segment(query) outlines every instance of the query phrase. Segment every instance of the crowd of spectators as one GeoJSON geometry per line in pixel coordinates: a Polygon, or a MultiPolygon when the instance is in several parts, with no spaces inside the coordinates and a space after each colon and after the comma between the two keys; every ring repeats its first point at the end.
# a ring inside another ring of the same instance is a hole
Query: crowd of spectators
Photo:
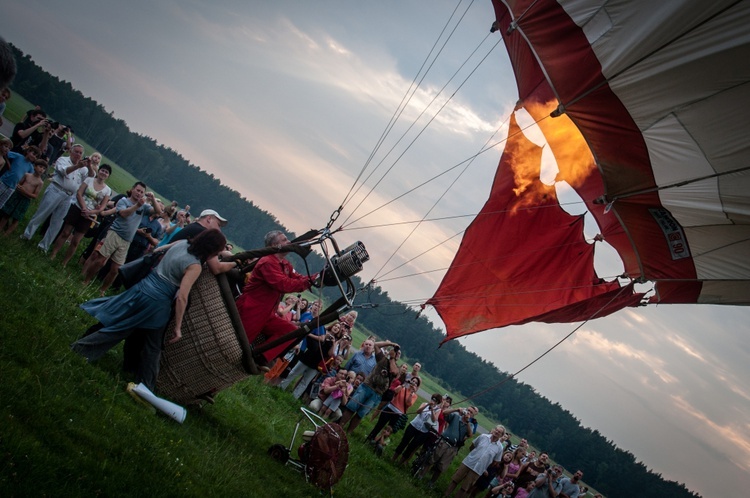
{"type": "MultiPolygon", "coordinates": [[[[417,404],[421,365],[416,362],[410,370],[406,363],[399,364],[401,353],[398,344],[369,337],[363,341],[359,350],[344,363],[343,356],[336,356],[336,345],[351,344],[350,332],[356,321],[356,315],[351,315],[328,327],[316,327],[305,338],[306,344],[295,345],[286,356],[279,358],[267,380],[283,389],[292,387],[294,397],[309,402],[311,409],[332,421],[338,421],[350,436],[369,413],[373,425],[365,440],[379,456],[387,454],[389,446],[395,445],[391,459],[395,465],[411,469],[430,489],[453,463],[461,449],[468,444],[470,449],[451,478],[444,496],[472,497],[477,496],[495,497],[574,498],[587,496],[580,481],[583,473],[578,471],[571,477],[565,477],[560,466],[550,466],[548,454],[529,451],[525,438],[516,445],[510,445],[510,435],[503,426],[497,426],[487,434],[476,435],[478,407],[454,407],[450,396],[433,393],[427,402],[417,404]],[[423,463],[413,467],[412,458],[423,463]],[[341,334],[341,326],[347,324],[346,333],[341,334]],[[272,381],[278,377],[284,377],[280,384],[272,381]]],[[[278,304],[277,315],[291,322],[298,316],[303,323],[317,318],[320,305],[316,301],[309,304],[299,296],[288,295],[278,304]]]]}
{"type": "MultiPolygon", "coordinates": [[[[214,274],[235,268],[235,262],[221,262],[219,256],[229,254],[225,237],[219,231],[228,221],[212,209],[204,210],[192,223],[188,205],[181,210],[175,200],[166,205],[142,182],[136,182],[127,192],[115,195],[107,183],[113,167],[102,163],[102,156],[97,152],[85,157],[83,145],[76,143],[70,128],[50,120],[42,109],[36,107],[28,112],[14,127],[10,138],[0,137],[0,234],[11,235],[26,215],[35,198],[39,201],[20,238],[29,241],[39,232],[43,235],[36,246],[53,260],[66,247],[61,265],[66,266],[78,252],[78,246],[85,236],[92,240],[80,260],[82,284],[101,281],[99,291],[103,299],[90,301],[80,306],[100,321],[71,346],[90,361],[96,360],[115,344],[125,339],[124,369],[135,374],[135,379],[154,389],[165,329],[170,316],[181,317],[187,303],[187,294],[205,265],[214,274]],[[104,298],[110,286],[120,287],[118,270],[121,265],[137,259],[160,246],[166,235],[171,240],[162,245],[162,262],[136,287],[116,296],[104,298]],[[217,234],[202,238],[209,231],[217,234]]],[[[176,341],[181,338],[177,325],[176,341]]]]}
{"type": "MultiPolygon", "coordinates": [[[[210,208],[192,220],[189,205],[180,209],[175,201],[166,205],[138,181],[127,192],[116,195],[106,184],[112,169],[97,152],[85,158],[83,146],[75,142],[72,128],[49,119],[43,110],[35,107],[14,128],[10,139],[0,139],[0,231],[6,235],[13,233],[35,198],[42,197],[21,238],[30,240],[41,227],[44,233],[37,247],[54,258],[68,244],[61,265],[69,264],[84,236],[93,239],[80,260],[83,284],[99,279],[102,297],[116,281],[119,267],[157,249],[167,254],[143,284],[115,297],[89,301],[81,306],[100,321],[71,346],[90,361],[98,358],[119,341],[126,340],[124,367],[136,373],[136,379],[154,389],[166,323],[174,302],[178,318],[184,313],[190,287],[204,267],[215,274],[233,270],[236,263],[220,259],[230,249],[220,231],[228,221],[210,208]],[[135,306],[135,315],[122,309],[135,306]]],[[[288,340],[254,358],[266,371],[265,381],[282,389],[292,386],[293,397],[304,400],[321,416],[340,423],[350,436],[369,414],[374,425],[365,440],[382,456],[401,432],[390,461],[406,468],[414,457],[423,459],[416,476],[432,487],[468,442],[470,449],[451,478],[444,495],[533,498],[577,498],[582,495],[581,470],[565,478],[559,465],[549,465],[547,452],[532,456],[525,440],[510,446],[510,436],[502,425],[477,436],[476,407],[454,408],[450,396],[433,393],[426,402],[418,403],[421,365],[400,363],[401,349],[395,342],[368,337],[356,352],[352,352],[352,333],[358,314],[353,310],[332,324],[315,326],[299,341],[288,340]]],[[[259,258],[236,303],[250,342],[275,339],[318,319],[323,303],[304,299],[301,293],[321,283],[322,277],[301,275],[286,261],[287,251],[259,258]]],[[[264,246],[282,248],[290,243],[284,232],[272,231],[265,237],[264,246]]],[[[0,89],[0,119],[10,93],[4,83],[0,89]]],[[[179,323],[175,335],[167,340],[180,340],[179,323]]]]}

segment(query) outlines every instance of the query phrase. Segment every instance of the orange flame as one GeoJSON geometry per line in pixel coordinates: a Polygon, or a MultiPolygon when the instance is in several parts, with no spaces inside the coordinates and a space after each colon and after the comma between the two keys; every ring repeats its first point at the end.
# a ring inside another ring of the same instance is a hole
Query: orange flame
{"type": "Polygon", "coordinates": [[[595,169],[595,163],[594,158],[588,145],[580,131],[567,114],[563,114],[558,117],[548,117],[551,111],[557,107],[557,101],[551,101],[545,104],[532,103],[525,107],[530,115],[534,118],[545,137],[556,160],[559,171],[557,180],[564,180],[574,187],[582,184],[595,169]]]}
{"type": "MultiPolygon", "coordinates": [[[[565,180],[574,188],[582,183],[595,169],[594,158],[584,138],[577,127],[566,114],[553,118],[547,117],[557,106],[557,101],[551,101],[544,104],[538,103],[530,103],[524,107],[534,119],[545,138],[555,159],[559,172],[555,181],[565,180]]],[[[554,195],[554,187],[546,186],[539,181],[541,166],[541,155],[524,152],[510,140],[507,145],[514,156],[511,166],[514,172],[515,192],[518,202],[513,211],[542,204],[549,195],[554,195]]]]}

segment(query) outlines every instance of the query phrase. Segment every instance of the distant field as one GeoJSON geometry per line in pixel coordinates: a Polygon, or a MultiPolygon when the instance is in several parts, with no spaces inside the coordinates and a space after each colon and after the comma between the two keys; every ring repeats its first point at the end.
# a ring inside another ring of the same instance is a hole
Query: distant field
{"type": "MultiPolygon", "coordinates": [[[[103,156],[102,164],[106,163],[114,167],[112,174],[107,182],[108,186],[118,193],[126,191],[138,180],[118,164],[103,156]]],[[[15,124],[24,117],[27,111],[34,108],[34,105],[29,102],[19,95],[14,93],[8,103],[3,118],[15,124]]],[[[87,143],[79,138],[75,141],[83,145],[85,155],[89,155],[96,151],[87,143]]],[[[156,196],[161,198],[157,192],[156,196]]],[[[49,117],[54,120],[54,116],[49,117]]]]}
{"type": "MultiPolygon", "coordinates": [[[[114,191],[113,195],[119,193],[123,193],[130,189],[138,179],[132,175],[124,168],[103,155],[102,164],[108,164],[113,167],[113,171],[106,183],[114,191]]],[[[11,98],[7,103],[7,107],[3,116],[4,120],[14,123],[23,118],[28,110],[32,109],[35,106],[22,97],[14,93],[11,98]]],[[[88,143],[77,137],[76,142],[84,146],[85,155],[89,155],[96,152],[88,143]]],[[[160,199],[166,204],[170,203],[171,199],[166,198],[158,192],[154,191],[156,197],[160,199]]],[[[235,248],[235,252],[240,252],[246,249],[230,240],[235,248]]],[[[49,117],[54,120],[54,115],[49,117]]]]}

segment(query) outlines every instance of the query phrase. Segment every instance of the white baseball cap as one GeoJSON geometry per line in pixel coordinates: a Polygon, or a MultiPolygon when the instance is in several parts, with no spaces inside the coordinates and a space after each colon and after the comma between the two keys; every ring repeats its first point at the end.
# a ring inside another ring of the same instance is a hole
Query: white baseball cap
{"type": "Polygon", "coordinates": [[[220,216],[217,211],[210,209],[206,209],[201,212],[199,218],[202,218],[211,215],[215,217],[221,222],[221,226],[225,226],[228,222],[228,220],[220,216]]]}

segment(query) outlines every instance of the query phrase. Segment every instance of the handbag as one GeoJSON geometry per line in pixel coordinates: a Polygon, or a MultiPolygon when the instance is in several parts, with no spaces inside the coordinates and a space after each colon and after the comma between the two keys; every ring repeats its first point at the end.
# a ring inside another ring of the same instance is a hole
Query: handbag
{"type": "Polygon", "coordinates": [[[157,266],[163,257],[166,251],[151,252],[119,267],[118,272],[123,284],[126,290],[130,288],[142,280],[150,273],[153,268],[157,266]]]}
{"type": "Polygon", "coordinates": [[[406,414],[401,414],[394,424],[392,426],[394,434],[396,432],[397,432],[407,426],[408,420],[408,415],[406,414]]]}

